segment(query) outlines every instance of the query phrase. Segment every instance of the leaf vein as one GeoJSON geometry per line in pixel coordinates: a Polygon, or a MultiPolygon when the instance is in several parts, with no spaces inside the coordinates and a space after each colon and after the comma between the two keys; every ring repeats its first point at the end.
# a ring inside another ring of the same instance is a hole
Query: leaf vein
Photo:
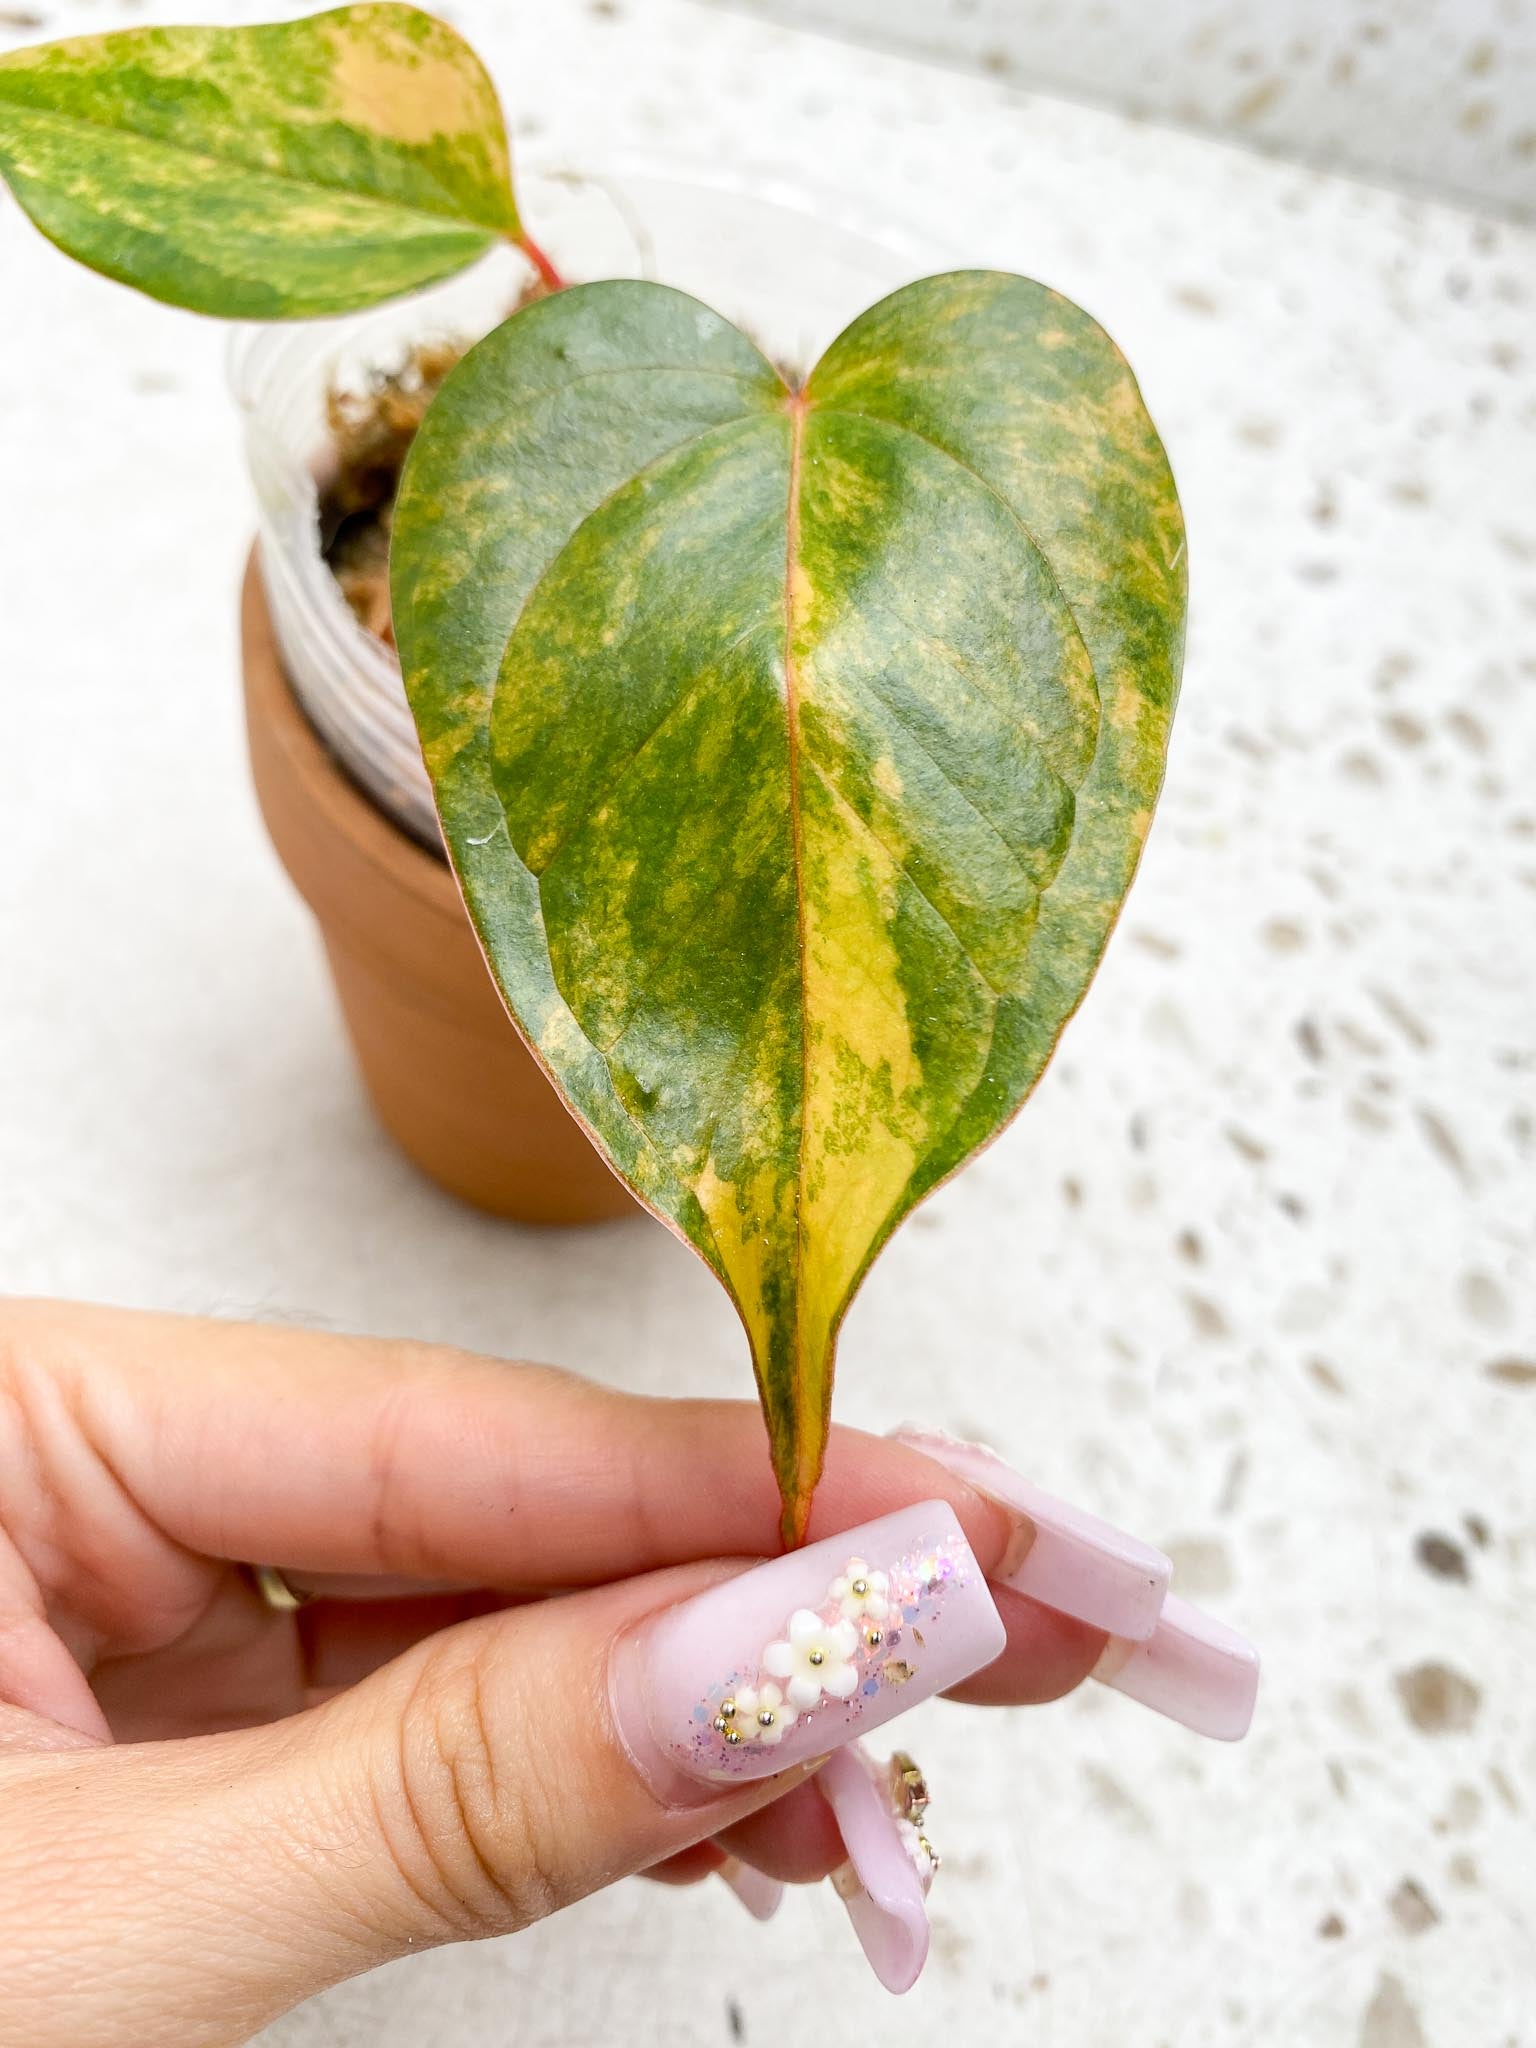
{"type": "Polygon", "coordinates": [[[1073,795],[1072,788],[1050,762],[1040,726],[1022,707],[995,693],[984,680],[986,671],[967,658],[960,648],[934,633],[895,605],[888,603],[871,603],[866,607],[870,616],[888,618],[913,639],[923,644],[976,691],[977,695],[1006,719],[1040,759],[1047,773],[1066,796],[1073,795]]]}
{"type": "Polygon", "coordinates": [[[1016,525],[1040,560],[1047,577],[1069,618],[1087,659],[1096,699],[1102,711],[1103,698],[1096,660],[1085,636],[1076,610],[1062,588],[1051,560],[1022,515],[1000,489],[951,448],[918,429],[881,413],[862,411],[849,407],[817,407],[822,416],[841,416],[855,418],[908,435],[934,450],[976,481],[1004,510],[1016,525]]]}
{"type": "MultiPolygon", "coordinates": [[[[998,825],[964,789],[893,703],[876,686],[871,677],[852,674],[841,679],[866,693],[888,713],[895,724],[932,765],[946,785],[995,837],[1015,869],[1031,890],[1038,896],[1040,886],[1028,870],[1016,849],[998,825]]],[[[1073,793],[1063,785],[1046,763],[1046,769],[1062,789],[1068,803],[1073,804],[1073,793]]]]}

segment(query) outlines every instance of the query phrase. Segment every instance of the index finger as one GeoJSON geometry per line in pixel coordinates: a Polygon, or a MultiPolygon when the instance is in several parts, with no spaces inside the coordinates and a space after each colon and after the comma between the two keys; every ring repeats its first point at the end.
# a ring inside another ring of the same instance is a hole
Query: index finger
{"type": "MultiPolygon", "coordinates": [[[[376,1574],[536,1593],[601,1583],[700,1558],[775,1554],[779,1511],[760,1411],[748,1402],[656,1399],[615,1392],[561,1371],[414,1343],[52,1303],[10,1302],[2,1310],[9,1340],[55,1380],[95,1452],[156,1526],[184,1547],[212,1557],[262,1561],[303,1574],[376,1574]]],[[[811,1539],[873,1519],[920,1498],[947,1498],[984,1571],[1000,1564],[1015,1528],[1008,1512],[901,1443],[835,1428],[811,1522],[811,1539]]]]}

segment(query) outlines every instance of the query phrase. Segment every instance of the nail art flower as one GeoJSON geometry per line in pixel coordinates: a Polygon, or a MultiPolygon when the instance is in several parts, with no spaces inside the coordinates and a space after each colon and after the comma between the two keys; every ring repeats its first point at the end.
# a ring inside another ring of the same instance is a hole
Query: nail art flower
{"type": "Polygon", "coordinates": [[[824,1692],[836,1699],[847,1699],[856,1689],[860,1679],[854,1660],[859,1638],[853,1623],[845,1618],[830,1622],[808,1609],[798,1609],[788,1624],[788,1639],[770,1644],[764,1654],[762,1668],[774,1678],[788,1680],[785,1689],[789,1704],[802,1711],[814,1706],[824,1692]]]}
{"type": "Polygon", "coordinates": [[[888,1598],[889,1581],[886,1573],[869,1569],[864,1560],[855,1558],[849,1560],[843,1574],[829,1588],[829,1598],[838,1603],[843,1617],[857,1626],[864,1622],[879,1623],[885,1620],[891,1608],[888,1598]]]}
{"type": "Polygon", "coordinates": [[[786,1700],[780,1687],[771,1681],[765,1681],[761,1686],[739,1688],[734,1695],[735,1713],[733,1724],[739,1731],[743,1741],[777,1745],[798,1718],[798,1707],[786,1700]]]}

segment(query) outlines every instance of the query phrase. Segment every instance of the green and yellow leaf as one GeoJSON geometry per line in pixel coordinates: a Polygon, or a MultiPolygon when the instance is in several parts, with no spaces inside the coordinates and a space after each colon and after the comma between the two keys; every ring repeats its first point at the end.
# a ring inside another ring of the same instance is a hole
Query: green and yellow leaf
{"type": "Polygon", "coordinates": [[[424,285],[466,266],[500,237],[520,237],[504,123],[494,87],[473,50],[446,25],[407,5],[365,3],[292,22],[248,28],[144,28],[25,48],[0,56],[0,172],[41,231],[79,261],[160,299],[209,314],[264,319],[344,312],[424,285]]]}
{"type": "Polygon", "coordinates": [[[800,1535],[825,1448],[837,1328],[871,1260],[905,1213],[1014,1115],[1088,985],[1134,870],[1158,792],[1181,659],[1185,595],[1182,519],[1165,456],[1124,359],[1085,313],[1032,281],[967,272],[911,285],[855,320],[795,393],[742,334],[692,299],[657,285],[617,282],[577,288],[532,305],[481,342],[450,377],[414,445],[396,514],[393,573],[395,631],[450,850],[491,967],[522,1033],[620,1174],[710,1264],[735,1301],[750,1341],[791,1541],[800,1535]]]}

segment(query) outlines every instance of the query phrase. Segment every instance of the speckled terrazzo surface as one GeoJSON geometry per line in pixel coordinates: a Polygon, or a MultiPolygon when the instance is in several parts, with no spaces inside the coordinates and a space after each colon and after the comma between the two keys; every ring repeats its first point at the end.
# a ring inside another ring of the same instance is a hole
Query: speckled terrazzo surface
{"type": "Polygon", "coordinates": [[[976,67],[996,77],[1237,139],[1264,148],[1536,217],[1536,6],[1529,0],[1244,0],[954,0],[716,0],[716,4],[750,6],[775,18],[976,67]]]}
{"type": "MultiPolygon", "coordinates": [[[[1180,1587],[1252,1633],[1268,1659],[1258,1724],[1241,1749],[1209,1748],[1104,1691],[1007,1719],[930,1706],[899,1726],[933,1781],[935,1957],[903,2007],[877,1990],[830,1892],[796,1898],[762,1929],[717,1885],[689,1899],[630,1884],[516,1940],[412,1962],[331,1995],[271,2031],[278,2048],[781,2042],[807,2028],[1084,2048],[1529,2048],[1536,2040],[1536,352],[1536,234],[674,0],[595,7],[461,8],[541,161],[584,160],[584,140],[839,190],[951,254],[1031,270],[1085,301],[1128,347],[1176,464],[1192,538],[1193,636],[1164,809],[1110,960],[1033,1104],[1005,1138],[912,1221],[877,1269],[846,1331],[839,1413],[878,1428],[909,1416],[988,1437],[1036,1477],[1173,1550],[1180,1587]]],[[[121,294],[69,266],[0,207],[0,571],[0,821],[7,875],[0,897],[0,1273],[9,1287],[414,1333],[559,1359],[636,1388],[746,1391],[740,1338],[709,1276],[660,1230],[637,1223],[567,1240],[522,1235],[464,1214],[420,1184],[373,1130],[350,1074],[310,931],[262,839],[245,779],[235,684],[235,590],[250,521],[214,329],[121,294]]],[[[128,8],[42,4],[56,33],[131,18],[128,8]]]]}

